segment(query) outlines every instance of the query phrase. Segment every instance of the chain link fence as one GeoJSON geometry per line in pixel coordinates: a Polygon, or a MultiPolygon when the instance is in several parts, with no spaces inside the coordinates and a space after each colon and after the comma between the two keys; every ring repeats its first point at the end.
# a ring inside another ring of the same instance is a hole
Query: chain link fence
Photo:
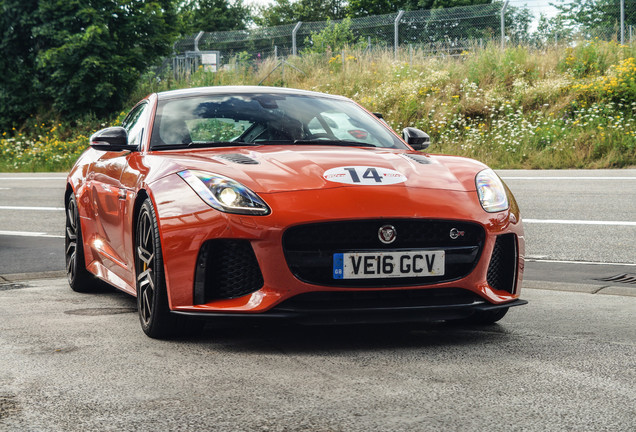
{"type": "MultiPolygon", "coordinates": [[[[346,23],[355,41],[356,48],[368,51],[380,49],[394,51],[395,55],[416,50],[427,55],[457,55],[488,43],[513,44],[523,44],[540,47],[550,44],[566,44],[578,40],[588,40],[596,38],[630,43],[636,40],[636,0],[605,0],[603,8],[595,9],[589,20],[594,26],[573,26],[557,15],[549,20],[542,20],[532,16],[528,9],[509,6],[508,1],[461,7],[428,10],[402,11],[391,14],[349,19],[346,23]]],[[[203,65],[208,67],[202,55],[213,52],[217,57],[212,70],[222,67],[234,58],[240,61],[259,61],[272,57],[282,58],[292,55],[302,55],[309,50],[331,53],[332,47],[316,46],[315,36],[329,27],[342,24],[344,20],[299,23],[272,27],[220,32],[203,32],[180,39],[173,45],[173,58],[164,62],[161,70],[172,69],[175,75],[186,75],[203,65]]]]}

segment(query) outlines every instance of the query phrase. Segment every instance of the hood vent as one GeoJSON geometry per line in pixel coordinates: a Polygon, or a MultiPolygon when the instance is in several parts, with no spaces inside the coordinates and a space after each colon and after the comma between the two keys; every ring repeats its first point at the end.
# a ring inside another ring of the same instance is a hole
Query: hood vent
{"type": "Polygon", "coordinates": [[[431,160],[427,157],[422,155],[412,154],[403,154],[403,156],[415,161],[420,164],[430,164],[431,160]]]}
{"type": "Polygon", "coordinates": [[[247,165],[255,165],[260,163],[258,161],[248,156],[238,153],[231,153],[227,154],[223,154],[216,157],[227,160],[235,163],[247,165]]]}

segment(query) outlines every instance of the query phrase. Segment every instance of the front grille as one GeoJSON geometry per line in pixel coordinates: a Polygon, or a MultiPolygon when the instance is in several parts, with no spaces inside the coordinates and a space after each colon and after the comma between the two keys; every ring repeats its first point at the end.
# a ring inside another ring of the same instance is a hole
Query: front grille
{"type": "Polygon", "coordinates": [[[213,300],[234,298],[243,296],[261,289],[264,283],[261,271],[250,243],[246,240],[237,240],[222,239],[208,241],[204,243],[199,253],[195,275],[194,296],[194,304],[204,304],[213,300]]]}
{"type": "Polygon", "coordinates": [[[408,308],[428,306],[459,306],[485,302],[479,296],[467,290],[456,288],[439,289],[397,290],[385,291],[351,291],[311,292],[298,295],[278,305],[274,310],[279,311],[288,311],[301,312],[305,311],[354,310],[373,310],[395,308],[408,308]]]}
{"type": "Polygon", "coordinates": [[[502,290],[513,294],[515,290],[517,263],[517,250],[516,235],[511,233],[497,236],[487,274],[487,283],[495,290],[502,290]]]}
{"type": "Polygon", "coordinates": [[[283,234],[283,248],[288,265],[292,273],[300,280],[314,284],[332,286],[359,287],[380,287],[422,285],[459,279],[470,273],[479,259],[485,236],[483,228],[476,223],[440,220],[412,219],[384,219],[376,220],[345,221],[302,225],[290,228],[283,234]],[[351,252],[416,250],[417,249],[444,250],[446,254],[445,274],[441,276],[425,277],[355,279],[333,279],[333,254],[351,252]],[[397,238],[392,244],[385,244],[380,241],[377,230],[384,225],[391,225],[396,228],[397,238]],[[454,239],[449,234],[454,229],[463,234],[454,239]]]}

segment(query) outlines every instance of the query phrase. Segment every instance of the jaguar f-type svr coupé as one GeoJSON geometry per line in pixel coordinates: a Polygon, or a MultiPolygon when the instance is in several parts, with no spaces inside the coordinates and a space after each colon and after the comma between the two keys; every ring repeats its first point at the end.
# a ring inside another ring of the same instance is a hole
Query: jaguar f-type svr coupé
{"type": "Polygon", "coordinates": [[[233,317],[286,318],[308,323],[354,323],[460,319],[477,323],[491,323],[501,319],[510,307],[526,303],[519,296],[524,264],[524,237],[519,209],[511,192],[490,168],[471,159],[423,153],[430,141],[424,132],[407,127],[399,137],[382,118],[346,98],[301,90],[260,87],[214,87],[170,91],[151,95],[134,106],[121,126],[98,130],[68,176],[66,192],[66,262],[70,286],[77,291],[91,291],[97,278],[136,297],[142,329],[151,337],[167,337],[202,317],[233,317]]]}

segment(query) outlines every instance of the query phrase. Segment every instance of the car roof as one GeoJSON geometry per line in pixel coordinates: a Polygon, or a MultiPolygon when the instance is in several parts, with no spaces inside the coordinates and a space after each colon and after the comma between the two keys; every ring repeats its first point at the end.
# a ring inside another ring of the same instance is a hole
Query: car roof
{"type": "Polygon", "coordinates": [[[200,87],[166,91],[157,93],[158,99],[163,100],[178,98],[223,94],[223,95],[232,94],[254,95],[271,94],[310,96],[319,97],[324,97],[343,100],[350,100],[345,97],[316,92],[297,89],[276,87],[258,86],[214,86],[210,87],[200,87]]]}

